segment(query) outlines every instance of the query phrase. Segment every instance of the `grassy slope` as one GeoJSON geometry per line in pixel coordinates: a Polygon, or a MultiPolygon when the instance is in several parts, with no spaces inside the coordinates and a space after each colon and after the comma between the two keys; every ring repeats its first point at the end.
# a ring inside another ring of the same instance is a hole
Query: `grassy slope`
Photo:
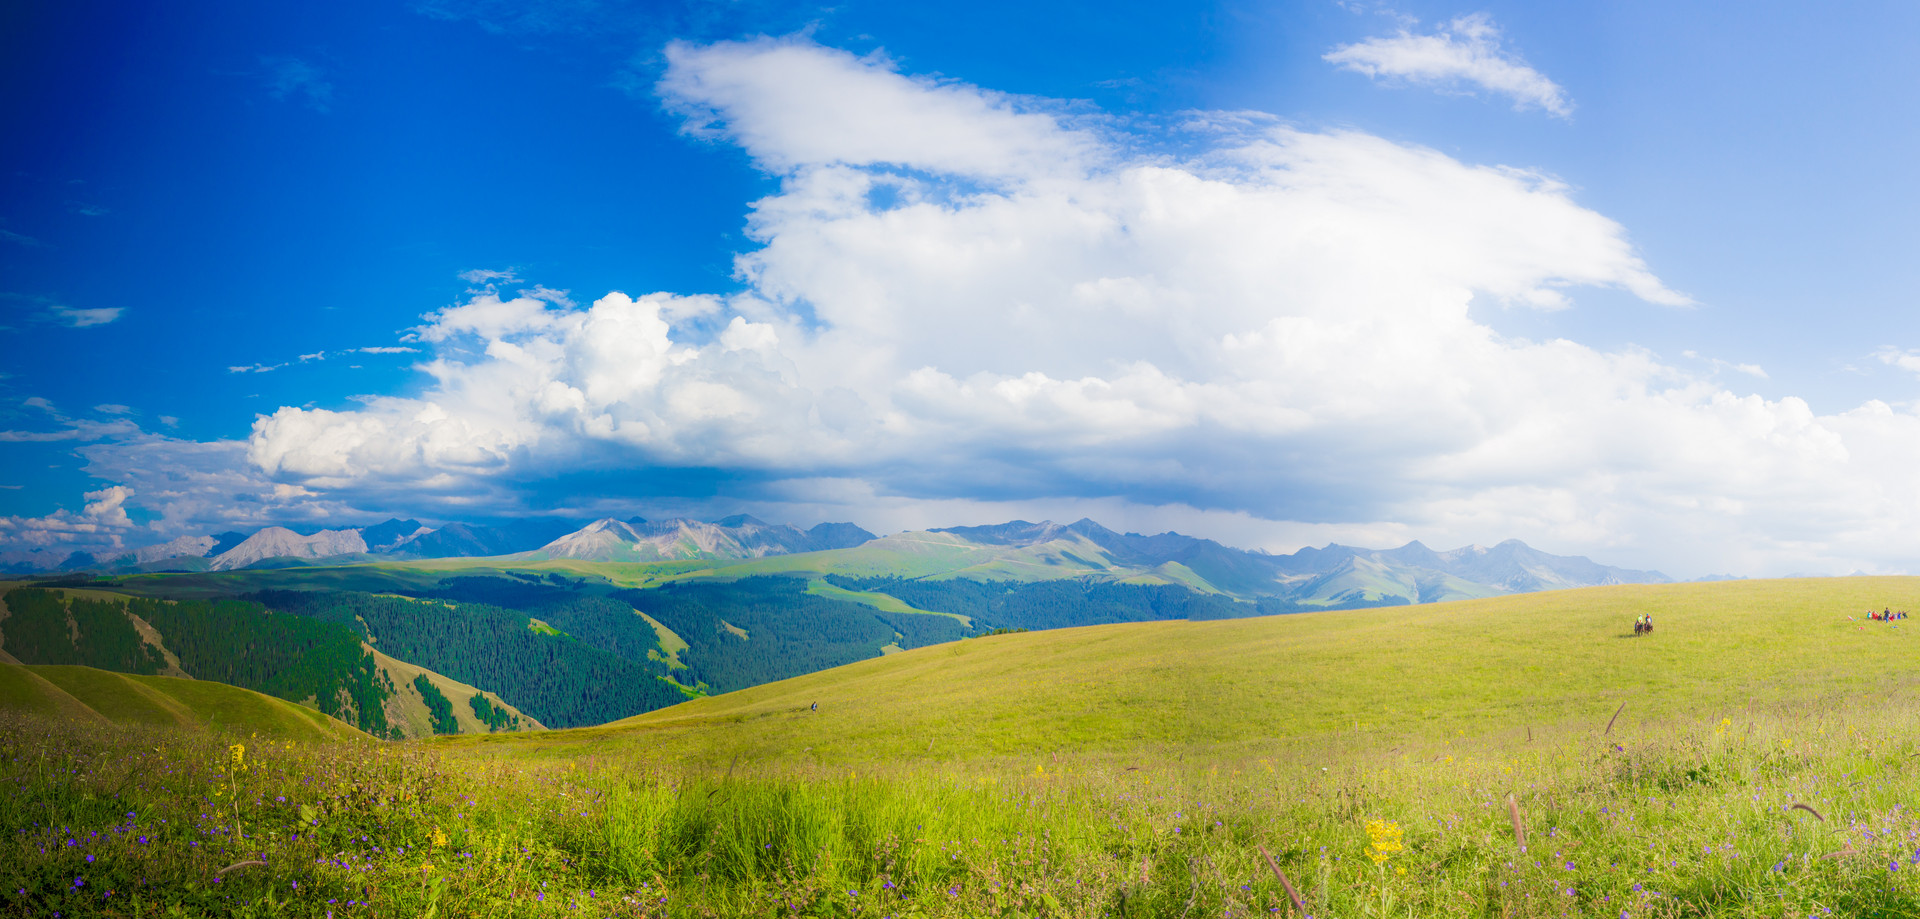
{"type": "Polygon", "coordinates": [[[667,664],[670,669],[677,670],[686,669],[686,665],[680,658],[681,653],[689,649],[689,644],[680,636],[667,626],[636,608],[633,613],[642,617],[655,632],[659,646],[659,650],[649,650],[648,657],[667,664]]]}
{"type": "Polygon", "coordinates": [[[52,682],[22,665],[8,663],[0,665],[0,710],[21,711],[53,716],[68,721],[83,722],[87,721],[104,722],[106,718],[52,682]]]}
{"type": "Polygon", "coordinates": [[[1839,696],[1908,685],[1920,627],[1848,621],[1867,607],[1920,608],[1920,578],[1854,578],[1603,587],[1430,605],[1210,622],[1154,622],[1006,635],[924,648],[664,709],[607,726],[528,738],[524,750],[632,749],[689,762],[723,762],[736,755],[838,761],[949,759],[1049,751],[1243,751],[1281,738],[1379,745],[1465,734],[1487,736],[1547,725],[1603,720],[1624,700],[1627,721],[1735,710],[1752,703],[1839,696]],[[1632,638],[1630,624],[1638,612],[1653,612],[1660,630],[1651,638],[1632,638]]]}
{"type": "Polygon", "coordinates": [[[87,667],[0,665],[0,707],[65,717],[106,720],[117,723],[197,727],[218,727],[278,739],[316,741],[365,737],[359,730],[324,714],[256,692],[219,683],[170,677],[119,674],[87,667]]]}
{"type": "Polygon", "coordinates": [[[847,590],[822,580],[815,579],[808,582],[807,593],[866,605],[884,612],[940,616],[956,620],[971,629],[973,624],[971,617],[958,614],[920,609],[886,593],[847,590]]]}
{"type": "Polygon", "coordinates": [[[431,716],[425,701],[413,683],[416,678],[423,675],[451,702],[453,714],[463,733],[486,734],[490,729],[475,717],[469,700],[476,692],[484,696],[495,706],[521,718],[522,730],[545,729],[538,721],[507,703],[496,694],[479,690],[472,686],[420,666],[386,655],[370,645],[362,645],[374,657],[376,666],[387,674],[395,689],[395,694],[387,700],[386,712],[389,723],[401,726],[409,739],[433,736],[431,716]]]}

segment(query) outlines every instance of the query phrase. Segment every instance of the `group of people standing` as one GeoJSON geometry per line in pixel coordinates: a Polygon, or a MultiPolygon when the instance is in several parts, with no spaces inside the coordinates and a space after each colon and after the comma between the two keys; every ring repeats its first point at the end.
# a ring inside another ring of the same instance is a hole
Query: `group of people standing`
{"type": "Polygon", "coordinates": [[[1874,621],[1888,621],[1903,620],[1908,617],[1906,611],[1891,611],[1889,608],[1877,613],[1869,611],[1869,618],[1874,621]]]}

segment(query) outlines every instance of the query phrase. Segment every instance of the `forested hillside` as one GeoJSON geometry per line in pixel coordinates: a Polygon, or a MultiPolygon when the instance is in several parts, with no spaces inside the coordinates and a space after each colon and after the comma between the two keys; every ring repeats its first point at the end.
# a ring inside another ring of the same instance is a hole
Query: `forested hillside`
{"type": "MultiPolygon", "coordinates": [[[[600,724],[679,703],[692,696],[738,690],[886,654],[1008,629],[1044,629],[1169,619],[1218,619],[1296,611],[1294,603],[1270,596],[1249,602],[1176,584],[1123,582],[1103,575],[1037,581],[870,577],[807,573],[714,577],[694,570],[660,569],[649,587],[620,587],[615,569],[459,570],[446,574],[387,565],[140,578],[113,588],[190,598],[179,602],[139,599],[139,614],[167,636],[189,673],[312,703],[378,736],[515,728],[522,724],[501,702],[552,728],[600,724]],[[469,688],[422,684],[410,668],[424,668],[469,688]],[[388,674],[381,654],[405,664],[388,674]],[[499,698],[469,701],[475,689],[499,698]],[[379,652],[369,659],[362,640],[379,652]]],[[[8,627],[41,663],[85,663],[132,673],[153,673],[163,664],[111,602],[103,611],[80,599],[67,611],[33,613],[45,592],[20,594],[26,617],[8,627]],[[85,633],[84,650],[63,636],[74,628],[85,633]]]]}
{"type": "MultiPolygon", "coordinates": [[[[273,591],[256,593],[249,597],[279,611],[348,628],[384,652],[494,693],[552,728],[602,723],[682,701],[686,696],[662,677],[663,667],[624,658],[564,634],[546,634],[533,629],[529,613],[483,603],[414,599],[357,592],[273,591]]],[[[643,624],[628,608],[622,614],[643,624]]]]}
{"type": "Polygon", "coordinates": [[[935,581],[884,577],[854,578],[829,574],[826,581],[851,590],[876,592],[893,596],[917,608],[964,615],[987,627],[1038,629],[1170,619],[1224,619],[1298,611],[1295,606],[1277,598],[1263,598],[1256,604],[1165,584],[1127,584],[1104,581],[1061,580],[1028,582],[984,581],[949,579],[935,581]]]}
{"type": "Polygon", "coordinates": [[[76,664],[135,674],[159,674],[165,661],[158,648],[144,642],[128,616],[129,612],[154,627],[187,675],[250,689],[290,701],[308,704],[380,738],[394,735],[383,705],[395,692],[351,631],[336,624],[289,616],[275,616],[261,604],[242,600],[202,601],[129,600],[71,597],[60,591],[22,587],[8,592],[4,598],[9,614],[0,627],[4,650],[26,664],[76,664]]]}
{"type": "Polygon", "coordinates": [[[688,582],[620,593],[615,596],[667,625],[690,646],[684,657],[694,677],[721,693],[875,657],[884,646],[914,647],[965,637],[965,628],[948,617],[882,612],[861,604],[809,594],[804,578],[769,576],[722,583],[688,582]]]}

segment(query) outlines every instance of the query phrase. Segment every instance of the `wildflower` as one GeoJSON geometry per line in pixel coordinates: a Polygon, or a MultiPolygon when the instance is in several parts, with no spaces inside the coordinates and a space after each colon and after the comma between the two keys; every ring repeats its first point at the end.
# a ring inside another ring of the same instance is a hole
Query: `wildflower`
{"type": "Polygon", "coordinates": [[[244,762],[245,748],[244,744],[236,743],[229,747],[231,758],[231,764],[237,768],[244,768],[244,762]]]}
{"type": "Polygon", "coordinates": [[[1377,865],[1382,864],[1395,854],[1404,850],[1402,829],[1397,823],[1380,820],[1373,820],[1368,822],[1365,828],[1371,842],[1366,853],[1377,865]]]}
{"type": "Polygon", "coordinates": [[[432,845],[437,848],[446,846],[448,842],[448,838],[438,826],[434,826],[430,838],[432,845]]]}

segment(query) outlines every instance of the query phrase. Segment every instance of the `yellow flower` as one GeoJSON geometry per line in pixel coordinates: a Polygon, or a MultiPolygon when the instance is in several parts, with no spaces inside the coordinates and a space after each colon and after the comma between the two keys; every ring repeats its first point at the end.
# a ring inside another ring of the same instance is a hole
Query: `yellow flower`
{"type": "Polygon", "coordinates": [[[245,748],[244,744],[235,743],[229,747],[232,765],[236,767],[244,768],[244,762],[245,748]]]}
{"type": "Polygon", "coordinates": [[[430,836],[430,840],[432,845],[437,848],[446,846],[448,842],[448,838],[440,828],[434,827],[430,836]]]}
{"type": "Polygon", "coordinates": [[[1365,854],[1377,864],[1382,864],[1395,854],[1404,851],[1403,830],[1397,823],[1380,820],[1372,820],[1367,823],[1365,828],[1371,842],[1365,854]]]}

